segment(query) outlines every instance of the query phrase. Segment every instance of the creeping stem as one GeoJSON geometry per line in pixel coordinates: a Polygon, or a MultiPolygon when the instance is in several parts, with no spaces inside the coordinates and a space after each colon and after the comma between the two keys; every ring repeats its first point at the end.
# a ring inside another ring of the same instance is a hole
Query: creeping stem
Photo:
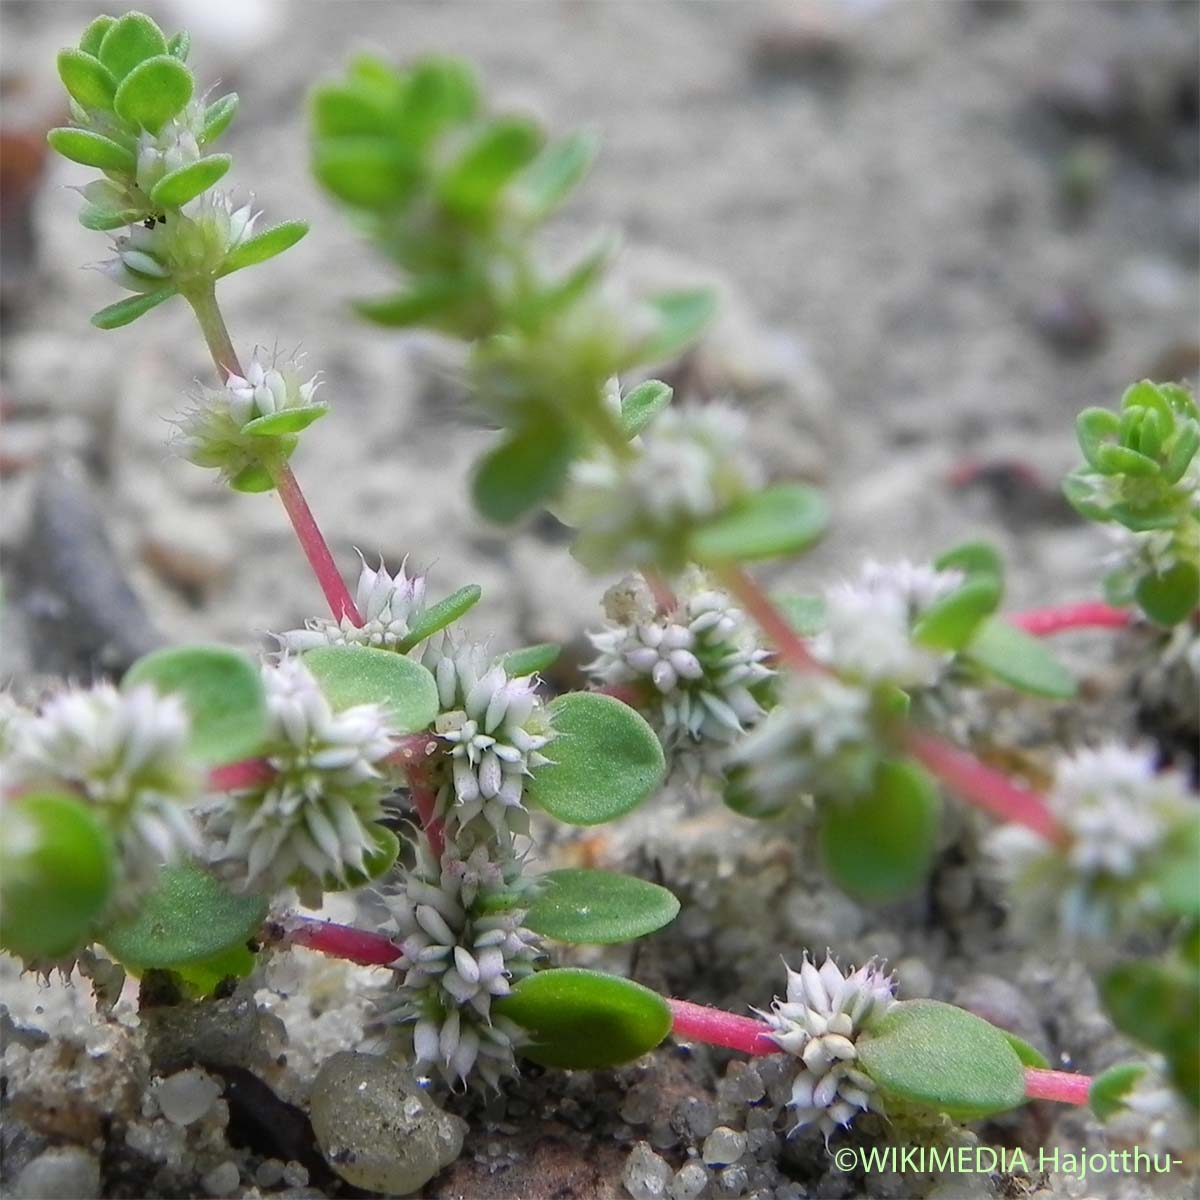
{"type": "Polygon", "coordinates": [[[1027,1099],[1045,1099],[1082,1106],[1088,1103],[1092,1080],[1089,1076],[1067,1072],[1027,1067],[1025,1073],[1026,1095],[1027,1099]]]}
{"type": "Polygon", "coordinates": [[[1093,601],[1028,610],[1007,615],[1006,619],[1013,625],[1032,635],[1040,637],[1068,631],[1092,628],[1125,628],[1132,623],[1133,613],[1131,609],[1114,607],[1103,602],[1093,601]]]}
{"type": "Polygon", "coordinates": [[[768,1027],[758,1020],[678,999],[671,998],[667,1000],[672,1012],[672,1034],[681,1040],[696,1041],[737,1050],[752,1055],[764,1055],[779,1052],[780,1047],[769,1035],[768,1027]]]}
{"type": "Polygon", "coordinates": [[[826,667],[813,657],[801,638],[755,580],[742,568],[734,564],[726,564],[718,572],[725,584],[774,645],[781,661],[799,671],[827,671],[826,667]]]}
{"type": "Polygon", "coordinates": [[[395,961],[402,953],[402,949],[382,935],[368,932],[353,927],[295,914],[286,914],[267,929],[268,940],[287,945],[298,945],[363,966],[385,966],[395,961]]]}

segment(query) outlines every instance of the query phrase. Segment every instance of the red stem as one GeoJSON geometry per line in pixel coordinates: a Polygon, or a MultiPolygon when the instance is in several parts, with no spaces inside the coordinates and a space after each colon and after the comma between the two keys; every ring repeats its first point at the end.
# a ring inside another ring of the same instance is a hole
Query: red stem
{"type": "Polygon", "coordinates": [[[668,1002],[673,1014],[672,1033],[681,1040],[696,1041],[737,1050],[753,1055],[766,1055],[779,1052],[781,1047],[768,1035],[767,1028],[761,1021],[679,999],[669,998],[668,1002]]]}
{"type": "Polygon", "coordinates": [[[301,946],[364,966],[387,966],[403,954],[401,948],[383,935],[371,933],[348,926],[295,914],[288,914],[280,920],[284,943],[301,946]]]}
{"type": "Polygon", "coordinates": [[[432,853],[436,862],[440,864],[445,851],[445,834],[444,821],[436,816],[436,793],[429,783],[425,772],[415,766],[409,766],[408,773],[410,793],[432,853]]]}
{"type": "Polygon", "coordinates": [[[984,764],[969,753],[939,738],[911,729],[905,736],[907,747],[934,775],[963,799],[1003,820],[1023,825],[1052,842],[1062,842],[1066,834],[1038,794],[1017,785],[1001,772],[984,764]]]}
{"type": "Polygon", "coordinates": [[[753,578],[741,568],[734,565],[727,565],[718,572],[723,581],[775,646],[781,660],[799,671],[828,670],[825,666],[813,658],[804,642],[753,578]]]}
{"type": "Polygon", "coordinates": [[[335,620],[346,617],[356,626],[361,626],[363,622],[301,489],[288,463],[282,459],[268,464],[274,484],[295,531],[302,548],[318,580],[335,620]]]}
{"type": "Polygon", "coordinates": [[[1007,615],[1005,619],[1011,624],[1034,636],[1040,637],[1068,631],[1092,628],[1123,628],[1132,624],[1133,610],[1114,607],[1102,602],[1095,601],[1033,609],[1007,615]]]}
{"type": "Polygon", "coordinates": [[[251,788],[267,784],[275,777],[275,771],[266,760],[259,758],[226,764],[215,768],[209,772],[208,781],[210,787],[219,791],[233,791],[251,788]]]}
{"type": "Polygon", "coordinates": [[[1044,1099],[1082,1106],[1089,1102],[1089,1094],[1092,1081],[1091,1077],[1081,1074],[1028,1067],[1025,1070],[1025,1094],[1028,1099],[1044,1099]]]}

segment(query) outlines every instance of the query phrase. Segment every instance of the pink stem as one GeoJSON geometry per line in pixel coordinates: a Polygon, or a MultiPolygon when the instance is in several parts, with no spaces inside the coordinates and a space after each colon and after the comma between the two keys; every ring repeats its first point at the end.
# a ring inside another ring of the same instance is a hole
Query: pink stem
{"type": "Polygon", "coordinates": [[[1123,628],[1129,626],[1133,617],[1132,609],[1114,607],[1102,602],[1082,602],[1074,604],[1047,607],[1009,614],[1004,618],[1011,624],[1034,636],[1040,637],[1068,631],[1092,628],[1123,628]]]}
{"type": "Polygon", "coordinates": [[[364,966],[385,966],[395,961],[403,950],[383,935],[371,933],[348,926],[295,914],[287,914],[281,921],[285,942],[301,946],[364,966]]]}
{"type": "Polygon", "coordinates": [[[1003,820],[1023,825],[1052,842],[1062,842],[1066,835],[1039,795],[1012,782],[1001,772],[984,764],[969,753],[936,737],[911,729],[905,736],[908,749],[938,778],[963,799],[1003,820]]]}
{"type": "Polygon", "coordinates": [[[775,646],[781,661],[800,671],[827,670],[825,666],[814,659],[804,642],[753,578],[740,567],[729,565],[719,571],[720,577],[775,646]]]}
{"type": "Polygon", "coordinates": [[[768,1035],[767,1028],[761,1021],[679,999],[669,998],[668,1003],[673,1013],[672,1034],[681,1039],[730,1048],[752,1055],[766,1055],[779,1052],[780,1046],[768,1035]]]}
{"type": "Polygon", "coordinates": [[[432,853],[436,862],[440,864],[445,851],[445,840],[444,821],[436,816],[436,794],[428,783],[424,772],[411,766],[408,772],[410,793],[432,853]]]}
{"type": "Polygon", "coordinates": [[[281,459],[269,465],[273,481],[303,550],[318,580],[335,620],[346,617],[356,626],[362,627],[363,621],[349,592],[299,485],[288,463],[281,459]]]}
{"type": "Polygon", "coordinates": [[[1088,1103],[1092,1078],[1086,1075],[1029,1067],[1025,1067],[1026,1098],[1031,1099],[1044,1099],[1082,1106],[1088,1103]]]}
{"type": "Polygon", "coordinates": [[[643,576],[651,590],[661,614],[666,615],[674,612],[678,605],[678,600],[672,588],[664,576],[655,567],[645,567],[642,571],[643,576]]]}
{"type": "Polygon", "coordinates": [[[276,771],[263,759],[251,759],[222,765],[211,770],[208,777],[209,786],[218,791],[233,791],[251,788],[267,784],[274,778],[276,771]]]}

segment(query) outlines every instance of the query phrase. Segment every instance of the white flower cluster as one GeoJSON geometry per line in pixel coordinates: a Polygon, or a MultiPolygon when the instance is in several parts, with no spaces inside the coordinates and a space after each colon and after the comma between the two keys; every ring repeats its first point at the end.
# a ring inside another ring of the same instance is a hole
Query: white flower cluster
{"type": "Polygon", "coordinates": [[[1187,821],[1197,819],[1197,802],[1178,772],[1156,772],[1153,751],[1112,744],[1080,752],[1061,763],[1046,803],[1068,836],[1067,845],[1059,849],[1024,827],[1006,826],[992,835],[989,847],[1015,882],[1017,906],[1041,926],[1048,920],[1069,940],[1105,940],[1127,923],[1159,906],[1154,871],[1160,852],[1187,821]]]}
{"type": "Polygon", "coordinates": [[[867,1025],[883,1016],[894,1001],[895,979],[872,961],[845,976],[829,955],[818,970],[806,955],[800,971],[787,970],[787,1001],[774,1000],[770,1013],[760,1014],[773,1030],[770,1036],[787,1052],[802,1060],[803,1066],[794,1079],[789,1107],[795,1110],[796,1122],[790,1133],[816,1123],[828,1140],[838,1127],[846,1128],[860,1111],[881,1110],[874,1081],[855,1066],[858,1053],[854,1042],[867,1025]]]}
{"type": "Polygon", "coordinates": [[[199,159],[201,155],[200,142],[204,124],[204,106],[199,100],[192,100],[177,116],[166,121],[156,135],[144,129],[138,134],[136,176],[138,187],[148,194],[164,176],[199,159]]]}
{"type": "Polygon", "coordinates": [[[201,387],[194,407],[178,417],[173,445],[180,455],[197,466],[220,469],[228,479],[258,463],[268,440],[243,430],[250,421],[282,412],[298,412],[315,419],[325,411],[325,406],[313,399],[320,382],[317,376],[302,381],[299,357],[283,361],[274,356],[269,362],[262,348],[256,348],[245,377],[230,374],[223,388],[201,387]]]}
{"type": "Polygon", "coordinates": [[[903,688],[932,686],[951,659],[950,654],[923,647],[913,642],[910,629],[923,612],[962,583],[964,576],[957,570],[939,571],[929,566],[902,561],[888,566],[868,560],[857,579],[832,586],[825,593],[825,626],[811,644],[814,655],[843,674],[867,683],[888,682],[903,688]]]}
{"type": "Polygon", "coordinates": [[[739,778],[739,790],[745,798],[741,808],[752,814],[767,815],[812,793],[818,797],[855,795],[868,785],[875,765],[869,692],[823,673],[809,672],[787,678],[778,704],[737,746],[727,761],[739,778]]]}
{"type": "Polygon", "coordinates": [[[600,685],[646,684],[650,719],[668,750],[706,749],[705,743],[727,746],[765,715],[755,691],[775,674],[765,663],[769,655],[726,593],[712,588],[701,573],[694,572],[685,580],[677,609],[668,614],[658,613],[649,588],[639,576],[628,577],[605,594],[605,607],[609,622],[605,629],[588,635],[599,656],[585,668],[600,685]]]}
{"type": "Polygon", "coordinates": [[[664,410],[644,434],[630,441],[631,454],[625,458],[604,447],[572,467],[562,507],[564,521],[580,530],[576,554],[591,567],[638,565],[677,558],[690,526],[715,515],[760,484],[762,476],[743,449],[746,423],[743,415],[728,406],[713,404],[700,408],[664,410]]]}
{"type": "Polygon", "coordinates": [[[423,575],[407,576],[403,562],[395,574],[389,574],[381,561],[377,569],[371,568],[363,561],[356,592],[356,605],[363,623],[358,627],[346,616],[337,622],[326,618],[309,619],[304,629],[289,631],[276,636],[285,651],[298,653],[323,645],[357,644],[397,651],[424,610],[426,579],[423,575]]]}
{"type": "Polygon", "coordinates": [[[466,860],[447,853],[438,869],[423,852],[396,892],[385,897],[402,955],[392,966],[404,975],[398,980],[398,994],[387,1001],[388,1019],[411,1027],[412,1049],[416,1065],[435,1067],[452,1086],[462,1085],[473,1072],[494,1088],[503,1077],[515,1073],[514,1050],[524,1035],[517,1024],[492,1012],[492,1000],[509,994],[513,983],[531,973],[540,953],[538,936],[521,925],[526,910],[518,907],[502,907],[514,885],[519,886],[519,864],[513,860],[508,871],[489,859],[489,848],[481,844],[466,860]]]}
{"type": "Polygon", "coordinates": [[[5,767],[6,785],[13,788],[60,787],[86,797],[113,837],[122,866],[121,900],[127,901],[152,882],[160,866],[199,846],[188,807],[198,798],[202,780],[187,756],[190,721],[180,698],[161,695],[147,683],[122,691],[105,682],[88,689],[68,690],[48,701],[37,716],[16,716],[9,730],[5,767]]]}
{"type": "Polygon", "coordinates": [[[491,662],[483,645],[458,642],[447,633],[438,647],[428,644],[421,661],[435,676],[441,708],[433,730],[452,747],[437,785],[438,814],[446,819],[464,852],[479,840],[507,840],[508,834],[528,832],[528,815],[522,803],[526,778],[538,767],[550,761],[542,752],[554,736],[549,717],[535,689],[534,676],[510,678],[502,666],[491,662]]]}
{"type": "Polygon", "coordinates": [[[101,270],[120,286],[135,293],[157,291],[169,280],[178,284],[197,277],[210,277],[218,270],[229,251],[251,236],[259,214],[254,213],[250,202],[237,208],[228,193],[210,192],[205,193],[165,220],[159,220],[151,226],[133,225],[128,234],[114,238],[115,258],[101,265],[101,270]]]}
{"type": "Polygon", "coordinates": [[[377,849],[372,827],[383,815],[383,800],[393,788],[385,761],[394,748],[383,708],[372,704],[358,705],[335,714],[309,670],[298,659],[284,659],[278,666],[263,668],[269,720],[265,757],[274,774],[263,782],[229,792],[211,817],[210,831],[222,841],[215,855],[247,889],[271,889],[295,881],[307,901],[318,897],[327,876],[346,882],[350,872],[364,873],[366,857],[377,849]]]}

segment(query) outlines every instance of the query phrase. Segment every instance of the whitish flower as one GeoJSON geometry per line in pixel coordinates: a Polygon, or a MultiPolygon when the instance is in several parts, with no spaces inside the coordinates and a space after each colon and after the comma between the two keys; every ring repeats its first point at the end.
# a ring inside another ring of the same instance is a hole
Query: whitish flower
{"type": "Polygon", "coordinates": [[[889,566],[868,560],[857,579],[832,586],[825,593],[826,618],[823,631],[811,642],[814,655],[846,675],[868,682],[888,682],[903,688],[933,686],[952,655],[914,644],[910,631],[915,621],[928,607],[963,583],[960,571],[938,571],[929,566],[900,562],[889,566]]]}
{"type": "Polygon", "coordinates": [[[33,715],[6,692],[0,691],[0,755],[6,755],[11,751],[15,743],[19,727],[33,715]]]}
{"type": "Polygon", "coordinates": [[[605,594],[605,604],[609,622],[605,630],[588,635],[599,655],[586,669],[603,685],[638,683],[647,685],[647,710],[667,749],[681,750],[707,742],[728,745],[765,715],[756,692],[775,673],[764,663],[770,652],[759,644],[750,626],[725,592],[711,588],[702,573],[694,572],[685,579],[678,607],[669,614],[660,614],[644,581],[632,575],[605,594]]]}
{"type": "Polygon", "coordinates": [[[576,553],[592,567],[676,561],[682,552],[691,526],[717,514],[760,484],[760,472],[744,451],[745,418],[727,406],[714,404],[700,408],[664,410],[645,433],[631,442],[627,458],[604,448],[573,465],[563,501],[563,519],[580,530],[576,553]]]}
{"type": "MultiPolygon", "coordinates": [[[[249,422],[281,412],[296,412],[309,423],[323,415],[327,407],[314,399],[319,383],[318,375],[304,380],[300,371],[301,357],[267,359],[264,349],[256,347],[245,377],[230,374],[223,389],[202,386],[194,398],[195,406],[178,417],[173,444],[178,454],[199,466],[220,469],[225,477],[233,480],[249,468],[257,467],[270,440],[245,429],[249,422]]],[[[288,648],[303,649],[325,641],[320,639],[307,645],[288,648]]]]}
{"type": "Polygon", "coordinates": [[[200,142],[204,121],[204,108],[200,100],[193,100],[177,116],[165,122],[157,134],[143,130],[138,136],[137,153],[136,180],[139,187],[148,194],[163,176],[198,160],[201,155],[200,142]]]}
{"type": "Polygon", "coordinates": [[[522,1041],[522,1031],[515,1023],[492,1012],[492,1000],[507,995],[515,982],[531,973],[540,953],[538,936],[522,926],[526,909],[512,906],[519,883],[519,863],[512,859],[507,870],[489,860],[487,847],[479,845],[466,860],[447,854],[438,870],[424,851],[397,890],[385,898],[402,955],[393,966],[400,973],[397,994],[386,1003],[388,1019],[409,1026],[416,1065],[435,1067],[453,1087],[475,1074],[494,1087],[502,1077],[515,1073],[514,1047],[522,1041]]]}
{"type": "Polygon", "coordinates": [[[85,796],[113,836],[123,869],[122,901],[154,881],[159,866],[199,847],[188,807],[198,796],[202,780],[187,756],[189,722],[183,702],[176,696],[163,696],[146,683],[122,692],[104,682],[90,689],[66,691],[47,702],[38,715],[18,721],[13,730],[11,754],[5,764],[8,787],[62,787],[85,796]]]}
{"type": "Polygon", "coordinates": [[[438,647],[428,644],[421,661],[435,675],[441,708],[433,729],[451,748],[436,780],[439,815],[445,816],[465,849],[476,839],[493,839],[505,833],[527,833],[529,817],[522,804],[525,782],[534,770],[550,761],[542,752],[553,736],[549,717],[536,692],[534,676],[510,678],[502,666],[491,662],[483,646],[459,642],[446,633],[438,647]]]}
{"type": "Polygon", "coordinates": [[[366,856],[377,848],[372,827],[383,815],[383,801],[392,789],[384,761],[394,749],[383,708],[369,703],[334,712],[308,669],[298,659],[284,659],[278,666],[263,668],[269,720],[265,757],[274,774],[262,783],[230,792],[212,817],[211,831],[223,841],[216,854],[247,889],[269,889],[294,881],[310,898],[319,893],[326,876],[345,882],[351,872],[364,872],[366,856]]]}
{"type": "Polygon", "coordinates": [[[169,284],[176,286],[215,277],[229,252],[252,234],[257,217],[249,203],[238,208],[227,193],[206,192],[181,210],[147,225],[133,225],[128,234],[114,238],[115,258],[101,265],[101,270],[120,286],[134,292],[154,292],[169,284]]]}
{"type": "Polygon", "coordinates": [[[770,1036],[786,1051],[804,1063],[794,1080],[788,1106],[795,1110],[796,1122],[790,1134],[815,1123],[828,1139],[838,1127],[846,1128],[860,1111],[881,1110],[875,1082],[855,1065],[858,1057],[856,1042],[860,1032],[883,1016],[894,1001],[895,980],[873,961],[845,976],[828,954],[819,970],[806,955],[800,971],[787,970],[787,1000],[775,999],[770,1012],[760,1014],[773,1031],[770,1036]]]}
{"type": "Polygon", "coordinates": [[[866,690],[822,673],[810,672],[788,678],[777,706],[740,741],[728,761],[738,778],[745,811],[768,813],[810,794],[836,798],[858,793],[869,783],[875,766],[870,697],[866,690]]]}
{"type": "Polygon", "coordinates": [[[394,575],[388,573],[381,560],[378,569],[372,569],[363,561],[357,586],[356,605],[363,622],[360,627],[344,616],[336,622],[327,618],[309,619],[304,629],[289,631],[276,636],[286,651],[300,652],[327,644],[358,644],[396,651],[425,610],[426,577],[422,575],[406,575],[404,562],[394,575]]]}
{"type": "Polygon", "coordinates": [[[1067,836],[1061,849],[1023,827],[1007,826],[993,834],[989,847],[1016,884],[1014,894],[1018,909],[1043,928],[1048,923],[1069,940],[1104,940],[1160,906],[1154,872],[1161,854],[1187,821],[1196,820],[1197,803],[1177,771],[1156,772],[1153,751],[1112,744],[1079,752],[1062,763],[1045,801],[1067,836]]]}

